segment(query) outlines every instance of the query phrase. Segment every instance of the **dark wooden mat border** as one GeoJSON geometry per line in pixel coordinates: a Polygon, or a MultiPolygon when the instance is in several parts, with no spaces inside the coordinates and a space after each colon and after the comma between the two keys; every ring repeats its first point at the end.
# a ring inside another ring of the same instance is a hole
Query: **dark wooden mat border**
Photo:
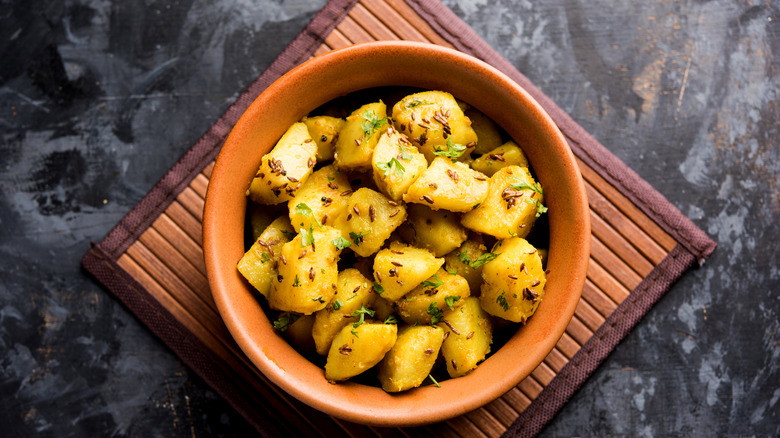
{"type": "MultiPolygon", "coordinates": [[[[235,380],[234,376],[252,374],[252,370],[236,370],[227,365],[204,345],[117,264],[117,259],[152,223],[215,157],[231,128],[254,98],[283,73],[312,56],[327,36],[359,1],[353,0],[333,0],[326,5],[256,81],[249,86],[210,129],[183,155],[154,187],[109,233],[103,240],[88,251],[82,262],[84,268],[113,293],[190,367],[226,399],[264,435],[277,436],[283,433],[314,435],[322,432],[321,414],[304,405],[293,401],[288,409],[299,412],[304,411],[312,424],[295,424],[295,431],[279,419],[280,410],[256,391],[235,380]]],[[[594,169],[676,240],[678,244],[613,313],[527,408],[507,431],[506,435],[534,436],[546,425],[644,315],[682,274],[697,263],[701,264],[714,249],[716,245],[675,207],[592,137],[448,9],[437,0],[404,0],[445,40],[458,49],[488,62],[510,76],[537,99],[558,124],[578,158],[594,169]]]]}

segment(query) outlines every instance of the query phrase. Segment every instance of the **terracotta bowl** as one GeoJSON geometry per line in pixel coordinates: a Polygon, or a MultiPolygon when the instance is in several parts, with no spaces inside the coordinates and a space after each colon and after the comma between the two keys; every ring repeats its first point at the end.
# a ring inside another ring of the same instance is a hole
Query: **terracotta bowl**
{"type": "Polygon", "coordinates": [[[554,347],[573,315],[584,284],[590,248],[589,213],[581,175],[565,139],[542,107],[511,79],[485,63],[456,51],[420,43],[380,42],[352,46],[311,59],[278,79],[250,105],[229,135],[219,155],[211,177],[206,200],[203,225],[204,252],[209,283],[220,314],[241,349],[265,376],[291,395],[322,412],[350,421],[379,426],[410,426],[445,420],[471,411],[503,395],[531,373],[554,347]],[[253,292],[235,268],[244,251],[245,193],[262,159],[289,126],[323,104],[348,93],[380,86],[406,86],[447,91],[493,118],[524,150],[545,191],[550,233],[547,292],[536,314],[491,356],[467,376],[441,382],[441,388],[430,385],[399,394],[386,394],[381,388],[355,383],[330,384],[324,379],[324,371],[297,352],[274,330],[253,292]]]}

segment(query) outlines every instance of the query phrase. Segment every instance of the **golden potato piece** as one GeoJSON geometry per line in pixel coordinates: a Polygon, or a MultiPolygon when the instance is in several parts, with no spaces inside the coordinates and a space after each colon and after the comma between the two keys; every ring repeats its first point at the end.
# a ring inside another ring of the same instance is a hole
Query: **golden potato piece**
{"type": "Polygon", "coordinates": [[[270,152],[262,157],[261,164],[255,177],[252,181],[248,193],[251,200],[258,203],[271,205],[277,204],[290,200],[310,175],[316,162],[317,145],[311,137],[305,124],[299,122],[293,124],[281,138],[270,152]]]}
{"type": "Polygon", "coordinates": [[[317,353],[326,355],[335,336],[344,326],[356,322],[358,318],[352,314],[363,306],[370,307],[375,296],[372,292],[373,283],[365,277],[356,269],[346,269],[338,274],[336,295],[329,305],[315,313],[315,318],[312,331],[317,353]]]}
{"type": "Polygon", "coordinates": [[[530,231],[537,217],[546,210],[543,206],[543,196],[541,186],[535,183],[527,168],[516,166],[509,166],[499,170],[491,177],[487,195],[482,203],[474,210],[466,213],[462,217],[461,222],[465,227],[474,231],[491,235],[499,239],[514,237],[526,237],[530,231]]]}
{"type": "Polygon", "coordinates": [[[455,99],[450,93],[439,91],[426,91],[407,96],[395,104],[392,110],[392,115],[394,127],[408,136],[430,163],[436,157],[435,151],[448,151],[448,143],[462,147],[457,158],[466,158],[476,145],[477,136],[471,126],[471,120],[464,115],[463,111],[455,99]]]}
{"type": "Polygon", "coordinates": [[[343,381],[360,374],[380,362],[395,343],[397,336],[397,325],[389,324],[365,322],[356,327],[352,324],[345,327],[335,336],[328,353],[325,368],[325,377],[330,381],[343,381]]]}
{"type": "Polygon", "coordinates": [[[491,255],[485,256],[488,252],[480,235],[474,234],[458,248],[449,253],[445,257],[445,266],[447,271],[456,273],[467,280],[472,295],[478,296],[482,282],[482,266],[491,255]]]}
{"type": "Polygon", "coordinates": [[[406,203],[420,203],[434,210],[442,209],[457,212],[469,212],[479,205],[485,198],[488,192],[488,179],[485,175],[470,168],[466,164],[459,162],[454,162],[448,158],[436,157],[428,168],[409,188],[403,198],[406,203]]]}
{"type": "Polygon", "coordinates": [[[386,112],[386,105],[380,101],[361,106],[346,118],[346,122],[338,134],[334,156],[336,166],[341,169],[354,170],[370,170],[373,153],[379,138],[389,125],[386,112]]]}
{"type": "Polygon", "coordinates": [[[468,232],[460,223],[460,215],[446,210],[433,210],[420,204],[408,204],[408,219],[399,229],[399,233],[404,240],[414,246],[431,250],[436,257],[441,257],[458,247],[468,236],[468,232]]]}
{"type": "Polygon", "coordinates": [[[386,132],[379,139],[372,158],[373,179],[379,189],[390,198],[399,202],[409,187],[428,167],[428,163],[423,154],[401,133],[389,126],[386,132]]]}
{"type": "Polygon", "coordinates": [[[379,251],[375,256],[373,268],[378,291],[384,299],[394,302],[413,289],[436,272],[444,263],[444,258],[437,258],[428,250],[407,245],[393,240],[388,247],[379,251]]]}
{"type": "Polygon", "coordinates": [[[305,117],[302,121],[307,127],[311,136],[318,146],[317,157],[318,162],[334,159],[334,155],[335,145],[338,138],[338,134],[345,124],[345,120],[341,118],[328,116],[324,116],[305,117]]]}
{"type": "Polygon", "coordinates": [[[258,292],[267,298],[273,282],[277,275],[276,265],[281,261],[282,248],[295,234],[287,218],[283,216],[274,220],[265,230],[239,261],[237,267],[239,271],[258,292]]]}
{"type": "Polygon", "coordinates": [[[447,333],[441,349],[450,377],[459,377],[467,374],[475,368],[479,362],[485,359],[486,355],[490,352],[492,340],[492,324],[489,316],[480,306],[478,298],[471,297],[466,299],[464,304],[454,309],[444,313],[443,320],[439,325],[447,333]]]}
{"type": "Polygon", "coordinates": [[[514,142],[510,141],[484,154],[475,160],[471,162],[471,167],[476,170],[481,172],[487,176],[491,176],[496,173],[499,169],[509,166],[529,167],[528,161],[524,153],[514,142]]]}
{"type": "Polygon", "coordinates": [[[380,363],[378,370],[378,376],[384,390],[388,392],[396,392],[405,391],[419,386],[430,373],[435,363],[444,338],[444,332],[441,328],[434,326],[407,326],[398,330],[396,342],[380,363]]]}
{"type": "Polygon", "coordinates": [[[269,305],[272,309],[308,315],[324,308],[331,302],[336,293],[337,267],[340,251],[332,242],[340,237],[340,232],[336,229],[326,226],[319,228],[314,227],[307,230],[301,229],[298,235],[282,247],[277,277],[272,280],[272,286],[268,299],[269,305]]]}
{"type": "Polygon", "coordinates": [[[546,278],[539,252],[523,238],[512,238],[504,240],[493,251],[499,254],[495,259],[485,264],[482,272],[483,282],[479,299],[482,307],[489,314],[514,322],[524,323],[535,312],[543,298],[546,278]]]}
{"type": "Polygon", "coordinates": [[[406,219],[406,210],[404,206],[391,200],[381,193],[368,188],[362,187],[349,196],[346,206],[340,215],[335,219],[333,226],[339,229],[350,248],[358,255],[366,257],[378,251],[396,228],[406,219]]]}
{"type": "Polygon", "coordinates": [[[312,333],[312,329],[314,322],[314,315],[303,315],[296,317],[295,321],[284,330],[284,336],[298,351],[306,353],[313,352],[315,351],[315,345],[312,333]]]}
{"type": "Polygon", "coordinates": [[[469,107],[464,111],[466,116],[472,121],[472,126],[478,138],[476,147],[474,153],[483,154],[502,145],[502,140],[501,133],[497,125],[491,119],[475,108],[469,107]]]}
{"type": "Polygon", "coordinates": [[[397,301],[396,306],[399,316],[408,324],[424,324],[437,323],[441,320],[443,312],[454,309],[463,304],[470,295],[468,282],[462,277],[448,272],[440,268],[435,275],[430,277],[397,301]]]}
{"type": "Polygon", "coordinates": [[[308,229],[313,226],[328,225],[346,208],[348,196],[341,195],[352,190],[345,172],[341,172],[333,165],[328,165],[314,172],[298,190],[295,196],[288,204],[288,211],[291,224],[297,229],[301,228],[308,229]]]}

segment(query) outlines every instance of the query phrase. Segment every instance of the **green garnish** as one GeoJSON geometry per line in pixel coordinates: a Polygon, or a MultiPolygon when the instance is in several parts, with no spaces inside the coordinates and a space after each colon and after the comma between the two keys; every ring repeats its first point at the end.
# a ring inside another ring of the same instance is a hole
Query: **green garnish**
{"type": "Polygon", "coordinates": [[[332,307],[334,311],[336,311],[340,309],[343,305],[343,304],[340,299],[336,299],[333,304],[332,307]]]}
{"type": "Polygon", "coordinates": [[[313,226],[310,226],[308,231],[301,227],[299,230],[301,237],[301,247],[304,248],[313,245],[315,241],[313,234],[313,226]]]}
{"type": "Polygon", "coordinates": [[[384,292],[383,286],[382,288],[381,284],[375,282],[373,285],[373,291],[380,295],[384,292]]]}
{"type": "Polygon", "coordinates": [[[323,303],[325,303],[325,300],[321,297],[323,296],[319,296],[316,298],[312,299],[312,301],[316,301],[322,304],[323,303]]]}
{"type": "Polygon", "coordinates": [[[466,150],[467,146],[451,142],[453,141],[451,137],[447,139],[447,150],[443,149],[435,148],[434,155],[439,156],[455,159],[461,157],[466,150]]]}
{"type": "Polygon", "coordinates": [[[458,259],[465,264],[466,264],[473,269],[476,269],[489,262],[495,259],[500,253],[487,252],[481,255],[475,260],[472,262],[465,251],[458,254],[458,259]]]}
{"type": "Polygon", "coordinates": [[[454,304],[462,297],[458,296],[447,296],[445,299],[445,304],[452,310],[454,310],[454,304]]]}
{"type": "Polygon", "coordinates": [[[370,230],[363,232],[362,232],[358,234],[350,231],[349,235],[352,240],[355,244],[359,246],[363,241],[363,237],[371,232],[370,231],[370,230]]]}
{"type": "Polygon", "coordinates": [[[435,104],[433,102],[422,100],[416,98],[411,101],[412,102],[407,102],[405,106],[409,109],[417,107],[418,106],[435,104]]]}
{"type": "Polygon", "coordinates": [[[398,324],[398,321],[394,314],[392,314],[388,316],[384,322],[384,324],[398,324]]]}
{"type": "Polygon", "coordinates": [[[294,282],[292,286],[295,287],[300,287],[301,285],[298,275],[296,275],[295,278],[294,282]]]}
{"type": "Polygon", "coordinates": [[[290,313],[283,313],[273,322],[273,326],[277,331],[283,332],[287,330],[299,317],[298,315],[290,313]]]}
{"type": "Polygon", "coordinates": [[[323,228],[322,227],[321,223],[317,220],[316,216],[309,206],[302,202],[295,206],[295,213],[302,216],[307,217],[311,217],[313,221],[317,224],[319,228],[323,228]]]}
{"type": "Polygon", "coordinates": [[[351,246],[351,242],[348,240],[340,236],[340,237],[331,241],[332,244],[338,248],[336,249],[342,250],[351,246]]]}
{"type": "MultiPolygon", "coordinates": [[[[509,185],[510,188],[517,190],[530,190],[539,194],[543,196],[543,188],[539,183],[529,184],[526,180],[522,180],[516,177],[511,177],[516,182],[509,185]]],[[[544,213],[548,212],[548,208],[541,204],[537,199],[531,197],[524,200],[529,203],[536,204],[536,217],[540,217],[544,213]]]]}
{"type": "Polygon", "coordinates": [[[361,123],[361,127],[363,131],[365,140],[368,141],[372,134],[383,126],[387,124],[387,117],[379,119],[377,114],[372,110],[368,110],[362,114],[363,119],[364,119],[361,123]]]}
{"type": "Polygon", "coordinates": [[[436,324],[441,320],[443,316],[443,311],[435,304],[437,303],[430,303],[429,308],[428,306],[427,313],[432,316],[431,317],[431,324],[436,324]]]}
{"type": "Polygon", "coordinates": [[[378,163],[377,167],[380,171],[384,172],[385,177],[386,176],[393,172],[399,177],[403,177],[405,170],[403,166],[397,158],[393,157],[388,162],[384,163],[378,163]]]}
{"type": "Polygon", "coordinates": [[[412,158],[409,151],[406,146],[399,142],[398,145],[401,151],[400,156],[401,159],[408,161],[412,158]]]}
{"type": "Polygon", "coordinates": [[[496,302],[502,307],[505,312],[509,310],[509,305],[506,296],[505,291],[502,290],[502,293],[497,297],[496,302]]]}
{"type": "Polygon", "coordinates": [[[444,284],[444,282],[439,279],[436,273],[432,278],[434,279],[433,281],[429,280],[426,280],[421,283],[422,286],[432,289],[436,288],[444,284]]]}
{"type": "MultiPolygon", "coordinates": [[[[358,321],[352,324],[353,328],[356,328],[363,324],[365,319],[365,315],[367,314],[372,318],[376,312],[367,308],[362,304],[360,309],[354,311],[351,315],[352,316],[360,319],[358,321]]],[[[353,330],[353,334],[355,333],[353,330]]]]}
{"type": "Polygon", "coordinates": [[[437,388],[440,388],[441,386],[431,374],[428,375],[429,378],[437,388]]]}
{"type": "Polygon", "coordinates": [[[264,263],[267,261],[271,260],[270,259],[266,253],[262,253],[261,256],[261,262],[264,263]]]}

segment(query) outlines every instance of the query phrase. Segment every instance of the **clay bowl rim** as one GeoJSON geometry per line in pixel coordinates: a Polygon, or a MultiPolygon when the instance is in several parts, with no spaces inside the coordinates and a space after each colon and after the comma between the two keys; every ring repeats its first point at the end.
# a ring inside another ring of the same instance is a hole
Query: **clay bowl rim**
{"type": "Polygon", "coordinates": [[[297,399],[325,413],[357,423],[388,427],[420,425],[449,419],[475,409],[503,395],[531,373],[554,347],[573,315],[584,285],[590,249],[590,220],[584,184],[572,152],[552,119],[524,89],[494,67],[459,51],[424,43],[402,42],[375,42],[354,45],[312,58],[282,76],[253,101],[235,125],[221,149],[211,175],[204,208],[203,242],[208,281],[219,312],[235,341],[251,361],[272,382],[297,399]],[[323,370],[294,350],[274,329],[257,301],[257,297],[235,268],[244,250],[245,193],[262,157],[291,124],[325,103],[350,92],[382,86],[407,86],[448,91],[485,113],[522,145],[545,190],[550,226],[549,274],[545,298],[536,314],[500,348],[468,375],[398,394],[387,394],[379,388],[348,382],[333,385],[325,381],[323,370]]]}

